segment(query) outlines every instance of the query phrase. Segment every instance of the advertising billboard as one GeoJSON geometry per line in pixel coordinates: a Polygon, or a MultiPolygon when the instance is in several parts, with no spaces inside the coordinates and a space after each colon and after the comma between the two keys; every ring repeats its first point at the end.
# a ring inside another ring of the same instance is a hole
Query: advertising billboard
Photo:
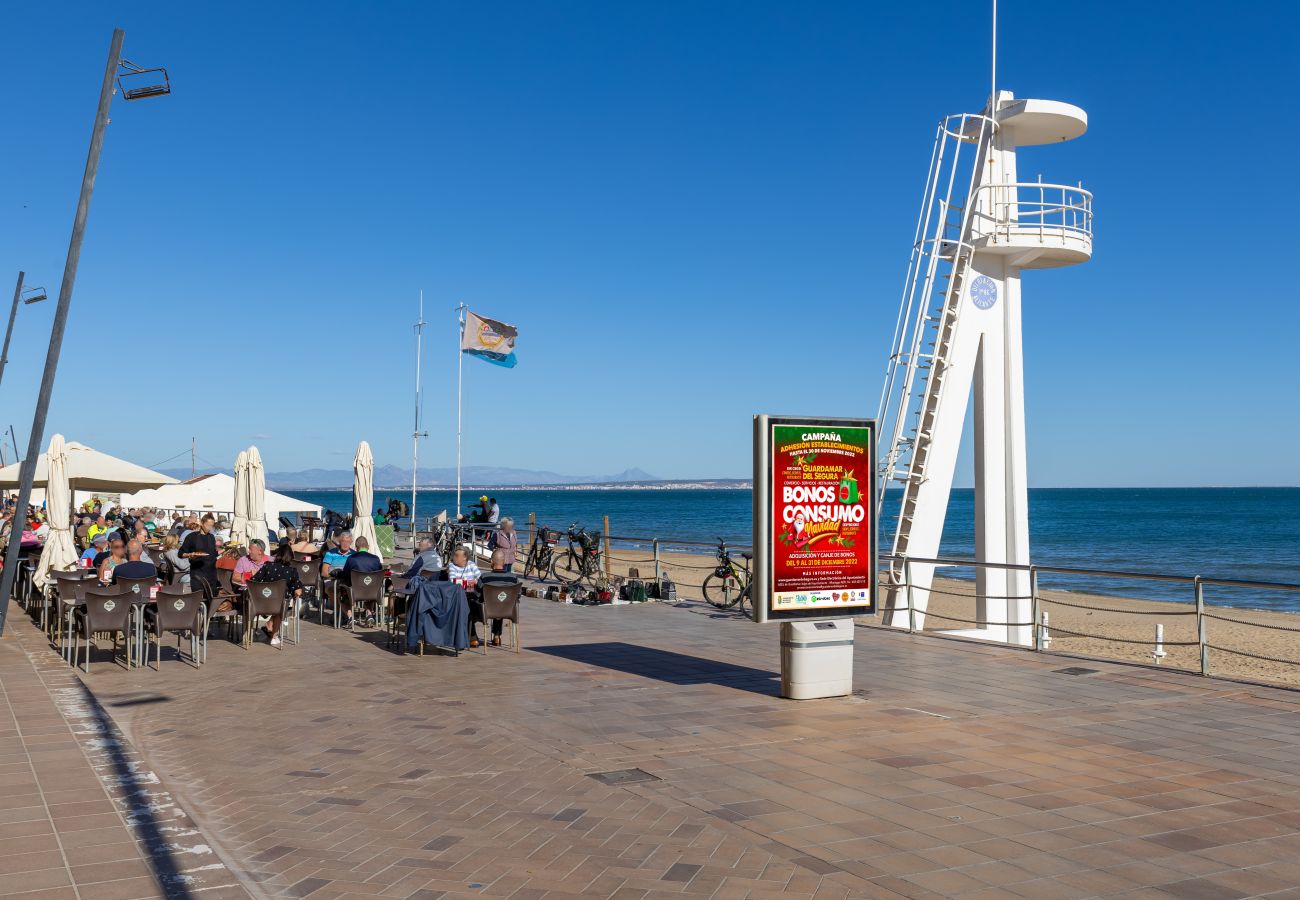
{"type": "Polygon", "coordinates": [[[876,430],[874,420],[764,416],[755,417],[754,528],[755,573],[753,602],[755,621],[843,617],[867,614],[875,611],[877,538],[876,430]]]}

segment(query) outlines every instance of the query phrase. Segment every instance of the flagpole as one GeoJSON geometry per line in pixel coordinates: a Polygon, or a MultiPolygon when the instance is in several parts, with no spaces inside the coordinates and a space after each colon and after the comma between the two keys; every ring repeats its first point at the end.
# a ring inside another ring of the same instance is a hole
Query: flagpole
{"type": "Polygon", "coordinates": [[[417,349],[415,383],[415,406],[414,417],[412,497],[410,514],[412,533],[412,547],[415,548],[418,541],[418,529],[416,521],[418,474],[418,458],[419,440],[422,435],[421,430],[421,387],[422,330],[425,324],[423,317],[423,290],[419,294],[419,316],[415,328],[417,339],[417,349]]]}
{"type": "Polygon", "coordinates": [[[462,399],[463,377],[463,339],[465,323],[464,311],[468,308],[462,303],[457,307],[458,317],[457,352],[458,368],[457,438],[457,478],[456,503],[457,519],[461,513],[462,473],[462,399]]]}

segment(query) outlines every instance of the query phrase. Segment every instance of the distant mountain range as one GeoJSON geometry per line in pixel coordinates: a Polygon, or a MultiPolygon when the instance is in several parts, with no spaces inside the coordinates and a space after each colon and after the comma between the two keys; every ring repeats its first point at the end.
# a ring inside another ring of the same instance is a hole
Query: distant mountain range
{"type": "MultiPolygon", "coordinates": [[[[521,486],[599,484],[619,484],[660,481],[655,476],[635,467],[614,475],[586,476],[565,475],[553,472],[502,467],[467,466],[462,469],[462,483],[468,486],[521,486]]],[[[277,490],[351,488],[353,481],[353,469],[317,469],[289,472],[267,472],[267,487],[277,490]]],[[[374,486],[379,489],[401,487],[410,488],[413,470],[385,464],[374,469],[374,486]]],[[[420,487],[443,487],[456,485],[456,470],[452,468],[420,469],[419,481],[420,487]]],[[[162,469],[164,474],[183,480],[192,477],[189,469],[162,469]]],[[[206,474],[217,470],[206,470],[196,474],[206,474]]]]}

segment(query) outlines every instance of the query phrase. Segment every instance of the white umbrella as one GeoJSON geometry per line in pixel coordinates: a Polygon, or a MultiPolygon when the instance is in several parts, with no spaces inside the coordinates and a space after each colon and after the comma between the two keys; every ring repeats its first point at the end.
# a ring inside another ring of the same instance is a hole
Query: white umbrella
{"type": "Polygon", "coordinates": [[[265,514],[265,473],[259,451],[255,446],[248,448],[246,468],[247,512],[246,538],[242,541],[247,547],[254,538],[266,543],[269,535],[265,514]]]}
{"type": "Polygon", "coordinates": [[[371,510],[373,499],[373,457],[368,442],[363,440],[359,444],[354,462],[353,519],[353,531],[354,540],[363,536],[367,539],[369,551],[379,556],[379,547],[371,510]]]}
{"type": "Polygon", "coordinates": [[[66,446],[62,435],[56,433],[51,440],[48,452],[45,456],[48,461],[46,513],[50,530],[41,552],[39,563],[32,579],[36,587],[42,590],[50,578],[49,572],[72,570],[79,559],[73,538],[70,520],[71,489],[68,484],[66,446]]]}
{"type": "MultiPolygon", "coordinates": [[[[129,491],[175,483],[176,479],[101,452],[76,442],[64,442],[66,484],[73,490],[98,491],[129,491]]],[[[18,488],[20,484],[20,462],[0,468],[0,488],[18,488]]],[[[38,457],[33,487],[46,487],[49,479],[48,453],[38,457]]]]}
{"type": "Polygon", "coordinates": [[[233,499],[233,520],[230,531],[230,539],[241,542],[245,541],[246,534],[248,527],[248,451],[239,451],[234,469],[235,485],[233,499]]]}

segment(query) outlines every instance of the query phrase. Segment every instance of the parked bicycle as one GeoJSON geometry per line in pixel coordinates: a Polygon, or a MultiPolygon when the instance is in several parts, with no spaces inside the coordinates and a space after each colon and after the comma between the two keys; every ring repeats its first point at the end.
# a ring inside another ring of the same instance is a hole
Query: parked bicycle
{"type": "Polygon", "coordinates": [[[560,537],[558,532],[545,526],[540,526],[537,531],[530,547],[524,566],[523,574],[525,578],[532,577],[543,579],[549,578],[554,562],[555,553],[553,548],[557,545],[560,537]]]}
{"type": "Polygon", "coordinates": [[[586,581],[594,582],[600,574],[600,536],[573,523],[566,532],[568,548],[564,553],[555,555],[552,565],[551,574],[555,580],[570,585],[576,585],[586,581]]]}
{"type": "Polygon", "coordinates": [[[727,547],[725,539],[720,538],[716,556],[718,564],[714,571],[704,580],[702,588],[705,600],[711,605],[720,609],[727,609],[738,606],[742,611],[746,611],[747,604],[752,604],[750,563],[753,554],[741,551],[740,555],[744,562],[743,566],[732,558],[732,553],[727,547]]]}

